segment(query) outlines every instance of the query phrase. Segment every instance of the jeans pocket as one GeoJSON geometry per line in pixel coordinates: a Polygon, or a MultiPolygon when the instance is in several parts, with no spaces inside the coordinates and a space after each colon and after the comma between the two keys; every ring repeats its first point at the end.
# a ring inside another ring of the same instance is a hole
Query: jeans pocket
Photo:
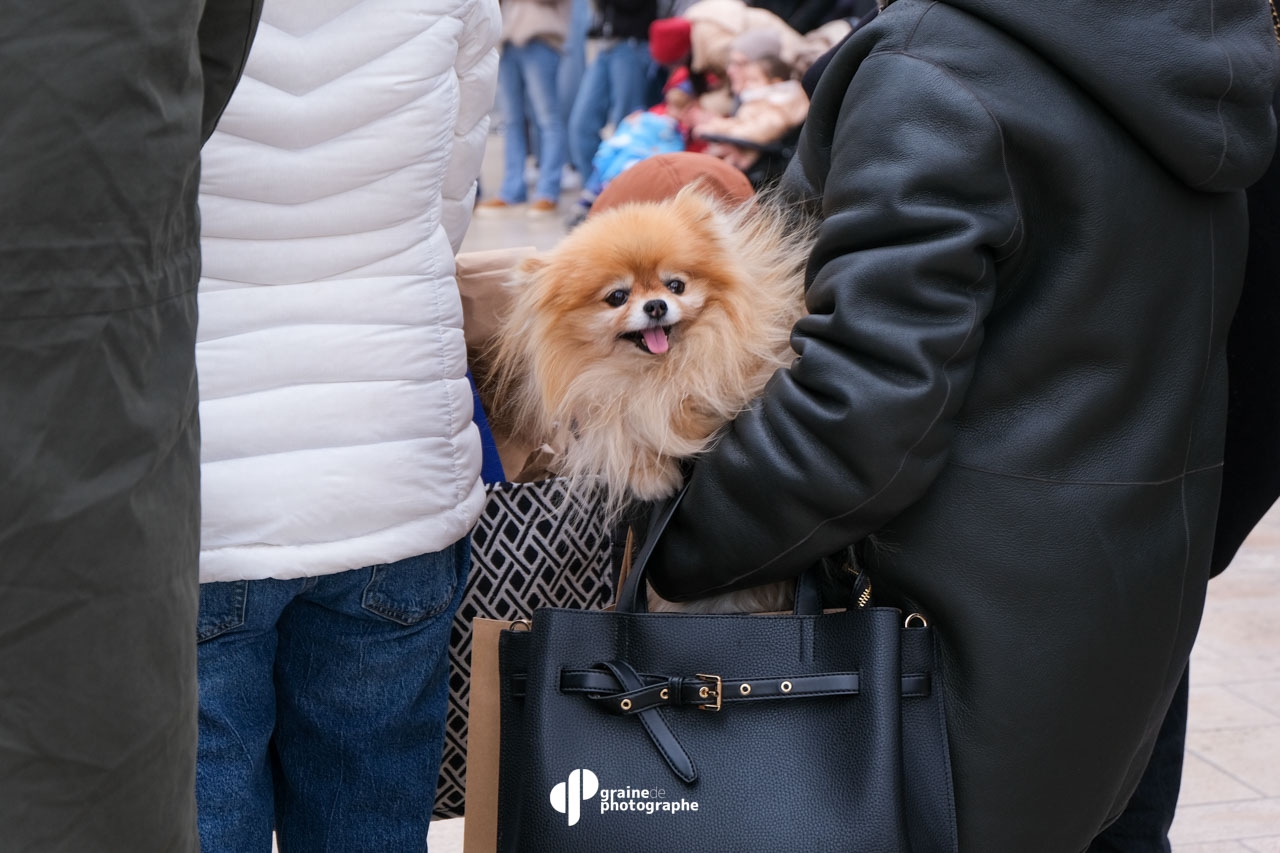
{"type": "Polygon", "coordinates": [[[248,580],[204,583],[199,586],[199,607],[197,625],[197,642],[201,643],[244,625],[246,616],[248,580]]]}
{"type": "Polygon", "coordinates": [[[442,613],[453,603],[457,589],[465,577],[469,558],[469,540],[466,538],[443,550],[372,567],[372,576],[363,593],[362,605],[367,611],[402,625],[412,625],[442,613]]]}

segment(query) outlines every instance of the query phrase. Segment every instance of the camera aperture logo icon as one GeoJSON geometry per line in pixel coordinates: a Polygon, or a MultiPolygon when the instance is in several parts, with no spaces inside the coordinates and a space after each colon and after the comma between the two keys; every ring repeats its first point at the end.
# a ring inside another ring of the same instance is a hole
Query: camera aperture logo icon
{"type": "Polygon", "coordinates": [[[582,803],[594,797],[599,792],[599,778],[589,769],[576,769],[569,773],[567,782],[561,782],[555,785],[550,794],[551,805],[557,812],[567,815],[568,826],[575,826],[580,820],[582,803]]]}

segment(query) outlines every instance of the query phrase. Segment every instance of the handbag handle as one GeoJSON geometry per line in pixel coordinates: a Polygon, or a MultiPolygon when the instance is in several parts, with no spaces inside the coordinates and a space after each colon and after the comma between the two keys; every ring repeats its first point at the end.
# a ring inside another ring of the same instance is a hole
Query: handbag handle
{"type": "MultiPolygon", "coordinates": [[[[645,573],[648,562],[659,538],[673,517],[688,487],[687,483],[677,494],[663,503],[656,504],[650,516],[650,521],[643,545],[635,559],[619,593],[615,611],[625,613],[648,613],[645,573]]],[[[801,573],[796,581],[793,613],[797,615],[819,615],[822,611],[822,599],[817,567],[813,566],[801,573]]]]}

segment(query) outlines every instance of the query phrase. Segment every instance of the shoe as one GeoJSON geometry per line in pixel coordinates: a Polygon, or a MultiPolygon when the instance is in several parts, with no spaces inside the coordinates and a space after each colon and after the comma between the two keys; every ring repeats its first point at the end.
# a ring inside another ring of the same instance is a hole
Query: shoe
{"type": "Polygon", "coordinates": [[[551,215],[557,212],[557,203],[549,199],[538,199],[529,204],[527,212],[530,217],[537,217],[551,215]]]}
{"type": "Polygon", "coordinates": [[[586,218],[590,209],[579,204],[575,205],[574,212],[564,220],[564,224],[566,231],[571,231],[583,222],[586,218]]]}
{"type": "Polygon", "coordinates": [[[582,188],[582,178],[573,167],[566,165],[562,171],[561,187],[562,191],[571,192],[576,192],[582,188]]]}
{"type": "Polygon", "coordinates": [[[509,203],[500,198],[492,198],[480,202],[475,205],[474,212],[480,215],[488,215],[513,210],[517,205],[509,203]]]}

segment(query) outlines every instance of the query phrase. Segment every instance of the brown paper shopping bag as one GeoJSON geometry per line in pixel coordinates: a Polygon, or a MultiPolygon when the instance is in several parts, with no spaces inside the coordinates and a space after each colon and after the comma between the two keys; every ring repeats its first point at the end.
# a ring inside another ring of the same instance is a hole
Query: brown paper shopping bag
{"type": "Polygon", "coordinates": [[[537,251],[533,246],[516,248],[462,253],[456,257],[456,275],[463,308],[465,342],[472,354],[483,351],[495,336],[513,295],[510,285],[514,271],[519,264],[537,251]]]}
{"type": "Polygon", "coordinates": [[[498,652],[500,632],[510,626],[509,621],[478,618],[473,621],[471,657],[471,679],[467,750],[467,767],[465,795],[464,853],[495,853],[497,841],[499,751],[500,741],[500,686],[498,652]]]}
{"type": "Polygon", "coordinates": [[[499,391],[489,380],[491,372],[492,345],[516,292],[514,282],[518,266],[537,251],[534,247],[516,248],[463,253],[456,257],[456,274],[463,311],[464,334],[468,355],[468,366],[475,380],[501,462],[508,479],[522,483],[528,479],[516,476],[540,442],[537,437],[520,433],[509,416],[511,403],[497,397],[499,391]]]}

